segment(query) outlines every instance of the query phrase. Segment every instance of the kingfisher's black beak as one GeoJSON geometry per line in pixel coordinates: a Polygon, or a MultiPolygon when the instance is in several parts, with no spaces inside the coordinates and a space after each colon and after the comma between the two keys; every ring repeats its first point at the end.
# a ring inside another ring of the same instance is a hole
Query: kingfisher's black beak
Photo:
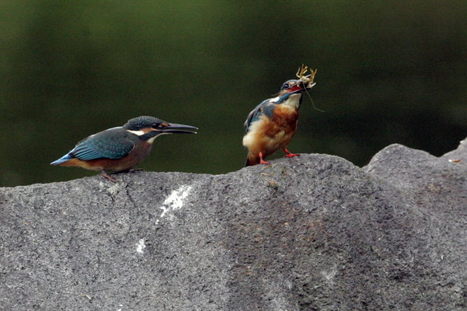
{"type": "Polygon", "coordinates": [[[198,128],[193,126],[180,124],[173,123],[169,123],[157,128],[158,131],[165,134],[165,133],[169,134],[170,133],[180,133],[197,134],[198,128]]]}

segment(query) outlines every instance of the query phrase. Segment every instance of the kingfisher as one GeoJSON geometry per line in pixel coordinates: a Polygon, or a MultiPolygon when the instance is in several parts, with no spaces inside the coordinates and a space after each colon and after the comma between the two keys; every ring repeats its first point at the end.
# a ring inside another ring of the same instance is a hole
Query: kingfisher
{"type": "Polygon", "coordinates": [[[196,134],[199,128],[193,126],[166,122],[153,116],[140,116],[129,120],[123,126],[115,127],[94,134],[78,142],[74,148],[66,154],[57,160],[50,163],[51,165],[60,166],[72,166],[79,167],[90,170],[100,171],[104,177],[110,180],[115,181],[115,179],[108,174],[128,171],[143,160],[150,154],[154,140],[161,135],[176,133],[183,133],[196,134]]]}
{"type": "Polygon", "coordinates": [[[302,94],[316,85],[314,78],[316,74],[317,70],[310,70],[310,74],[306,75],[309,69],[306,65],[302,65],[298,70],[296,75],[298,79],[289,80],[283,83],[276,97],[267,99],[263,101],[250,112],[244,124],[246,129],[246,133],[243,138],[243,144],[248,150],[246,166],[261,164],[269,164],[269,162],[265,161],[265,157],[280,149],[284,151],[286,157],[290,158],[300,155],[290,152],[287,148],[297,129],[299,110],[302,99],[302,94]]]}

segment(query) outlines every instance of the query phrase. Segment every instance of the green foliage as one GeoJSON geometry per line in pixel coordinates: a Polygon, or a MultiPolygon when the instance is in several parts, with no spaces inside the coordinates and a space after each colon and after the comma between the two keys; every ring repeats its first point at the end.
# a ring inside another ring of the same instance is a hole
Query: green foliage
{"type": "Polygon", "coordinates": [[[195,125],[201,129],[198,135],[161,137],[156,143],[153,155],[141,166],[147,170],[222,173],[243,167],[245,152],[241,144],[244,118],[255,105],[276,92],[283,81],[293,77],[298,66],[303,63],[318,69],[317,84],[312,93],[314,102],[324,113],[314,110],[309,100],[304,100],[298,132],[290,148],[293,152],[337,154],[361,165],[365,164],[373,153],[390,143],[398,142],[439,155],[454,148],[467,132],[466,69],[467,31],[465,21],[467,2],[454,0],[438,1],[287,1],[112,1],[4,0],[0,5],[0,78],[0,120],[2,125],[0,139],[0,185],[12,185],[63,180],[91,174],[79,169],[50,167],[48,163],[66,153],[79,140],[102,129],[122,124],[129,118],[140,115],[153,115],[170,121],[195,125]]]}

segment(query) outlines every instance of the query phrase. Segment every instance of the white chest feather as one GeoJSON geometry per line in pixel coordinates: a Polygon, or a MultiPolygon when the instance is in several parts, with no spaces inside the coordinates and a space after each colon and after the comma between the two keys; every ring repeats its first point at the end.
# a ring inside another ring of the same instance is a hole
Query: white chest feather
{"type": "Polygon", "coordinates": [[[287,100],[282,103],[282,105],[284,105],[290,107],[294,109],[298,109],[299,108],[301,95],[299,92],[298,94],[294,94],[290,96],[289,97],[287,100]]]}

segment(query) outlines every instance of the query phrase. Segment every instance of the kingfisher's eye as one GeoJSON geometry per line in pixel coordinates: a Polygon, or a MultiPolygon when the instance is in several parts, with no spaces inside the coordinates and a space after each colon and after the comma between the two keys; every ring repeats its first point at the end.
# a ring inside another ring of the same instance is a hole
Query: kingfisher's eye
{"type": "Polygon", "coordinates": [[[289,88],[289,84],[288,83],[284,83],[282,87],[282,89],[288,89],[289,88]]]}

